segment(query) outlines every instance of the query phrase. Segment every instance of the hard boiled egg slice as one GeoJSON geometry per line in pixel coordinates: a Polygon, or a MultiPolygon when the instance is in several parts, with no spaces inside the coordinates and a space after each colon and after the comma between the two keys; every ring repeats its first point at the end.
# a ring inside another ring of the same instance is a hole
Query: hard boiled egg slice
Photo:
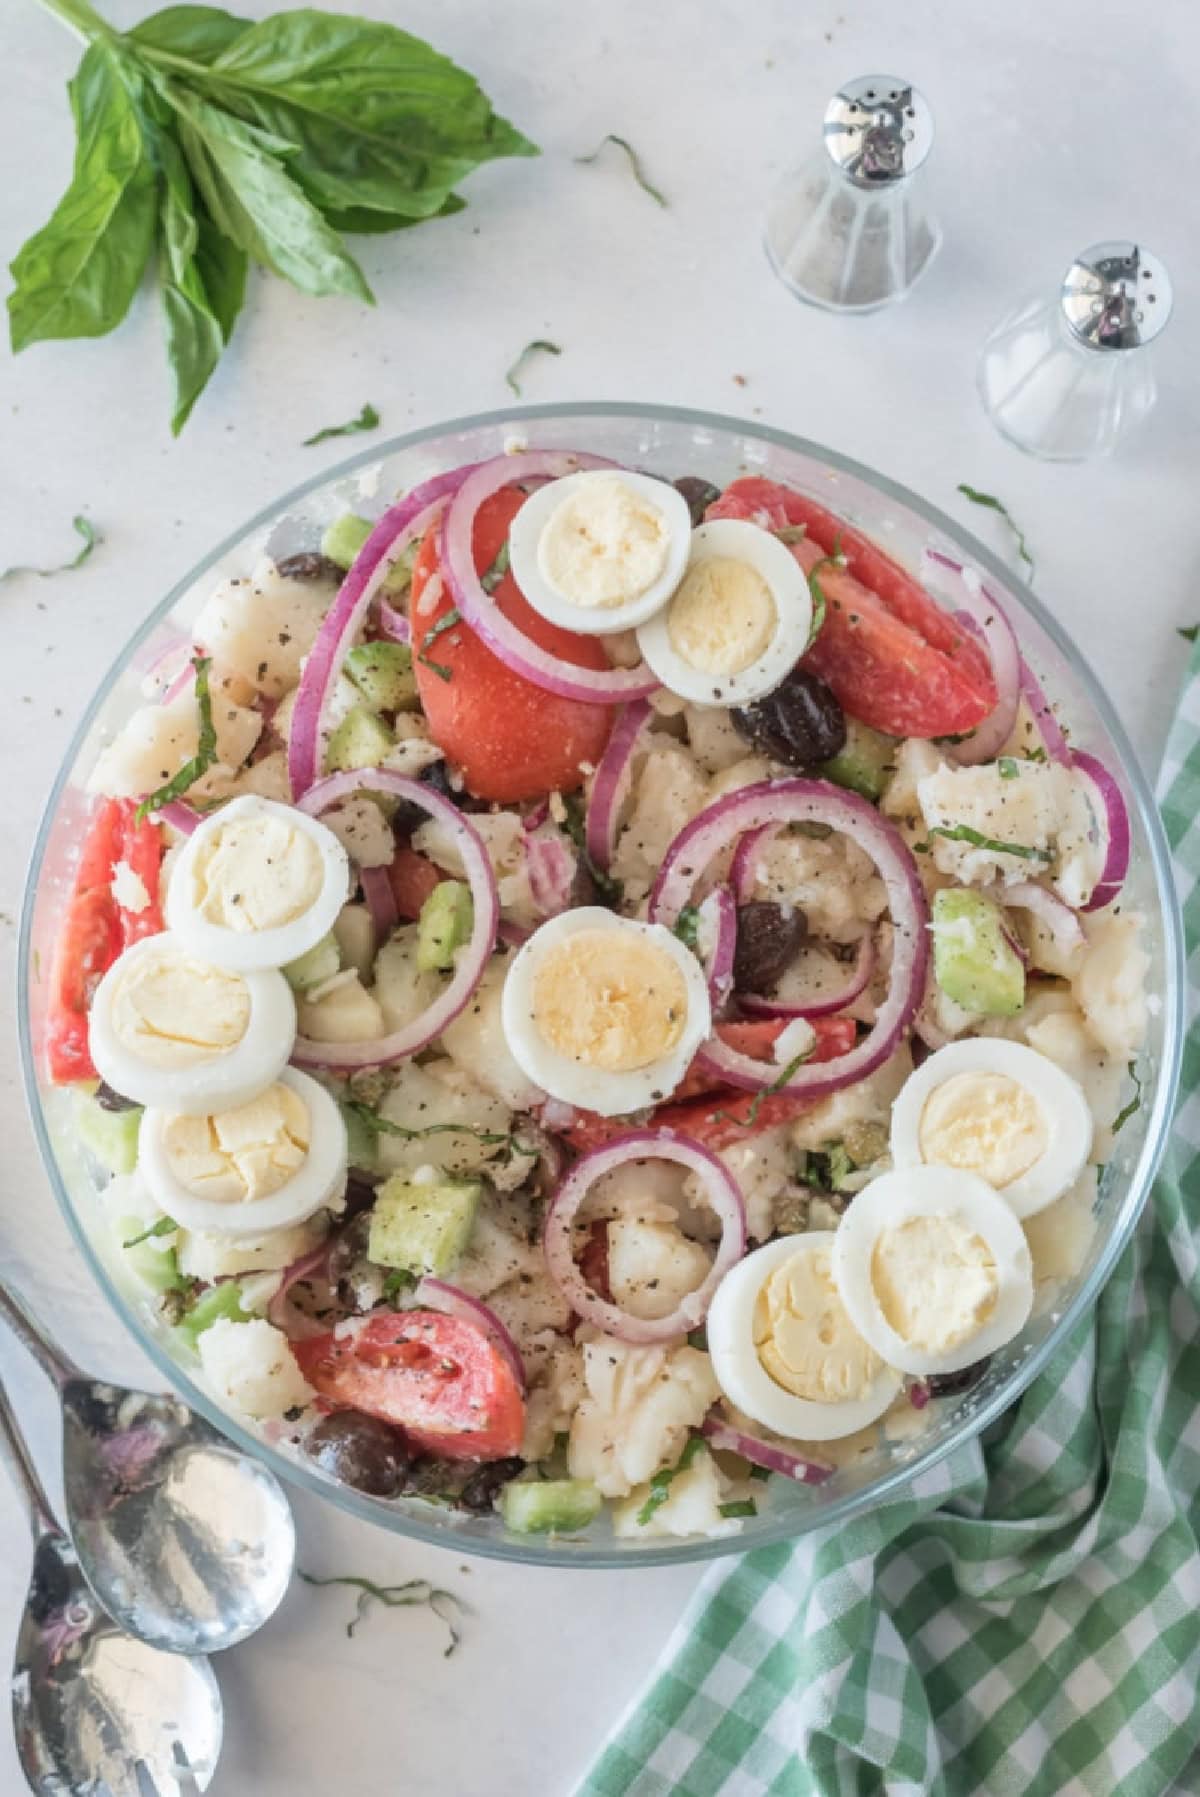
{"type": "Polygon", "coordinates": [[[1094,1123],[1088,1102],[1079,1084],[1039,1051],[1007,1040],[982,1037],[951,1043],[928,1058],[902,1087],[892,1111],[891,1152],[897,1169],[932,1163],[981,1176],[998,1192],[1019,1219],[1035,1215],[1074,1185],[1091,1151],[1094,1123]]]}
{"type": "Polygon", "coordinates": [[[955,1372],[991,1354],[1018,1333],[1029,1316],[1033,1298],[1031,1258],[1023,1229],[1009,1206],[983,1178],[954,1168],[927,1165],[892,1171],[877,1178],[856,1195],[834,1234],[832,1272],[843,1304],[857,1331],[889,1364],[915,1376],[955,1372]]]}
{"type": "Polygon", "coordinates": [[[306,953],[330,931],[350,892],[349,859],[340,841],[325,825],[294,807],[253,796],[235,799],[205,820],[188,839],[171,874],[166,903],[166,923],[188,950],[218,966],[243,970],[285,966],[306,953]]]}
{"type": "Polygon", "coordinates": [[[550,482],[530,495],[513,520],[509,533],[510,568],[528,604],[551,622],[583,634],[606,635],[634,628],[664,605],[681,580],[689,556],[690,518],[686,501],[672,485],[651,476],[613,469],[586,471],[550,482]]]}
{"type": "Polygon", "coordinates": [[[693,532],[686,574],[666,606],[638,630],[638,644],[651,670],[668,689],[697,704],[712,706],[742,705],[772,691],[792,669],[807,647],[812,623],[812,602],[806,575],[778,537],[747,521],[729,519],[703,524],[693,532]]]}
{"type": "Polygon", "coordinates": [[[175,935],[167,932],[146,938],[124,951],[98,985],[89,1016],[89,1045],[96,1070],[114,1090],[136,1103],[194,1115],[244,1103],[278,1078],[290,1057],[296,1033],[296,1003],[285,977],[275,969],[241,972],[215,967],[190,953],[175,935]]]}
{"type": "Polygon", "coordinates": [[[202,1116],[152,1108],[145,1111],[140,1128],[138,1166],[151,1193],[164,1212],[188,1231],[218,1231],[228,1236],[252,1236],[301,1223],[344,1194],[349,1154],[346,1128],[335,1101],[315,1080],[289,1067],[276,1082],[247,1103],[202,1116]]]}
{"type": "Polygon", "coordinates": [[[621,1115],[655,1103],[673,1091],[712,1024],[705,975],[695,955],[667,928],[622,918],[599,906],[571,910],[542,925],[519,950],[505,982],[500,1013],[512,1055],[529,1079],[557,1099],[607,1115],[621,1115]]]}
{"type": "Polygon", "coordinates": [[[720,1282],[707,1317],[707,1340],[715,1376],[726,1397],[745,1414],[785,1437],[815,1442],[844,1438],[878,1419],[889,1408],[902,1380],[855,1328],[839,1294],[832,1272],[834,1232],[817,1231],[776,1239],[746,1256],[720,1282]]]}

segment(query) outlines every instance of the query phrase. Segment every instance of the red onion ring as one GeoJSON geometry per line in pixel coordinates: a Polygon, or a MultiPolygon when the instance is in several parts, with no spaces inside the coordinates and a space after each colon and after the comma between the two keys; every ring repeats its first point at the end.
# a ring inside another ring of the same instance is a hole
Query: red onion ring
{"type": "Polygon", "coordinates": [[[327,1332],[328,1324],[296,1311],[289,1298],[290,1288],[298,1282],[324,1270],[335,1238],[331,1237],[324,1242],[297,1259],[284,1270],[281,1285],[268,1304],[266,1314],[268,1320],[292,1340],[312,1339],[327,1332]]]}
{"type": "Polygon", "coordinates": [[[732,860],[730,874],[735,898],[739,904],[751,901],[756,874],[755,859],[759,848],[776,833],[779,826],[768,824],[745,833],[739,841],[732,860]]]}
{"type": "Polygon", "coordinates": [[[709,893],[698,907],[698,924],[705,938],[700,957],[706,972],[711,1004],[714,1012],[720,1010],[728,1000],[733,988],[737,932],[737,914],[732,892],[728,886],[720,886],[709,893]]]}
{"type": "Polygon", "coordinates": [[[533,903],[544,918],[558,915],[569,907],[577,868],[574,857],[560,837],[526,834],[522,840],[533,903]]]}
{"type": "Polygon", "coordinates": [[[582,470],[614,467],[609,460],[580,452],[549,451],[500,456],[478,466],[464,480],[445,511],[440,528],[439,560],[452,600],[464,620],[508,667],[536,686],[561,696],[592,703],[615,704],[656,691],[659,683],[644,663],[633,669],[593,670],[565,661],[531,641],[506,616],[482,584],[474,563],[473,526],[479,507],[500,488],[537,477],[556,478],[582,470]]]}
{"type": "Polygon", "coordinates": [[[185,692],[195,681],[195,670],[193,662],[189,659],[179,671],[166,684],[160,696],[160,705],[164,706],[168,705],[185,692]]]}
{"type": "Polygon", "coordinates": [[[1104,861],[1100,875],[1088,900],[1081,908],[1085,913],[1104,908],[1118,896],[1128,873],[1131,851],[1131,829],[1125,800],[1114,778],[1097,758],[1084,751],[1075,751],[1071,756],[1071,763],[1075,770],[1089,780],[1098,794],[1106,836],[1104,861]]]}
{"type": "Polygon", "coordinates": [[[378,610],[380,632],[390,640],[406,646],[411,645],[411,625],[406,615],[391,605],[386,599],[381,597],[378,610]]]}
{"type": "Polygon", "coordinates": [[[617,719],[595,773],[586,815],[585,844],[588,856],[596,868],[608,872],[615,849],[620,807],[628,791],[632,776],[632,761],[642,730],[652,715],[652,706],[643,697],[627,704],[617,719]]]}
{"type": "Polygon", "coordinates": [[[1071,753],[1062,730],[1037,677],[1025,659],[1020,657],[1020,679],[1021,693],[1031,711],[1035,727],[1049,759],[1062,765],[1070,765],[1071,753]]]}
{"type": "Polygon", "coordinates": [[[760,1016],[779,1018],[812,1018],[831,1015],[842,1010],[860,996],[870,982],[875,970],[877,958],[873,937],[868,933],[861,940],[854,965],[848,972],[847,983],[831,995],[807,1001],[786,1002],[777,998],[749,993],[739,995],[739,1004],[744,1011],[760,1016]]]}
{"type": "Polygon", "coordinates": [[[340,801],[361,791],[382,792],[412,802],[446,828],[454,838],[472,895],[474,916],[471,937],[457,958],[453,975],[432,1005],[420,1017],[387,1037],[355,1043],[323,1043],[297,1036],[292,1060],[300,1066],[342,1070],[374,1068],[403,1059],[428,1046],[467,1005],[479,984],[495,946],[499,917],[499,902],[494,874],[485,847],[476,830],[453,804],[428,785],[384,768],[343,771],[319,781],[300,799],[298,808],[315,817],[340,801]]]}
{"type": "Polygon", "coordinates": [[[1011,736],[1017,717],[1021,695],[1021,660],[1016,636],[1000,604],[962,564],[939,552],[927,548],[926,555],[930,561],[957,574],[963,591],[955,617],[986,648],[998,696],[994,709],[964,742],[952,749],[953,758],[962,765],[976,765],[994,759],[1011,736]]]}
{"type": "Polygon", "coordinates": [[[522,1392],[526,1391],[527,1377],[523,1358],[514,1338],[493,1310],[480,1300],[452,1285],[432,1276],[422,1278],[412,1293],[411,1307],[435,1310],[473,1325],[482,1330],[508,1363],[522,1392]]]}
{"type": "Polygon", "coordinates": [[[167,803],[153,814],[158,823],[168,825],[184,835],[190,835],[203,820],[201,815],[183,801],[175,800],[167,803]]]}
{"type": "Polygon", "coordinates": [[[1086,937],[1078,918],[1069,905],[1055,893],[1033,881],[1020,881],[1011,885],[996,889],[993,895],[1004,906],[1027,909],[1049,931],[1060,949],[1068,953],[1085,945],[1086,937]]]}
{"type": "Polygon", "coordinates": [[[544,1232],[544,1249],[548,1271],[576,1314],[605,1333],[631,1345],[653,1345],[677,1339],[702,1323],[719,1282],[746,1251],[746,1215],[741,1192],[722,1161],[697,1142],[665,1131],[641,1130],[632,1132],[580,1158],[558,1187],[549,1205],[544,1232]],[[598,1295],[584,1280],[573,1257],[571,1229],[574,1219],[595,1181],[619,1165],[646,1159],[672,1160],[699,1175],[721,1224],[721,1236],[714,1262],[703,1282],[666,1318],[655,1320],[634,1319],[598,1295]]]}
{"type": "Polygon", "coordinates": [[[381,946],[399,922],[399,914],[387,867],[372,867],[358,869],[359,879],[374,928],[376,945],[381,946]]]}
{"type": "Polygon", "coordinates": [[[549,820],[550,814],[549,797],[538,802],[522,819],[522,828],[529,833],[533,833],[549,820]]]}
{"type": "Polygon", "coordinates": [[[533,932],[527,928],[516,924],[508,920],[500,919],[497,932],[498,939],[510,947],[519,948],[529,939],[533,932]]]}
{"type": "Polygon", "coordinates": [[[752,1464],[782,1475],[802,1484],[818,1485],[830,1479],[835,1469],[791,1452],[733,1427],[711,1413],[701,1425],[701,1433],[717,1449],[735,1453],[752,1464]]]}
{"type": "Polygon", "coordinates": [[[669,847],[650,898],[649,919],[673,926],[698,877],[730,840],[760,826],[816,821],[850,836],[872,859],[887,891],[893,926],[893,950],[888,989],[869,1032],[846,1054],[828,1062],[801,1065],[786,1085],[775,1087],[772,1070],[712,1036],[699,1052],[701,1062],[725,1081],[745,1091],[778,1090],[792,1096],[821,1097],[866,1077],[890,1057],[921,1003],[929,963],[928,904],[912,854],[894,826],[861,797],[828,782],[800,778],[760,783],[727,795],[692,818],[669,847]]]}
{"type": "Polygon", "coordinates": [[[908,1387],[908,1396],[913,1409],[922,1410],[927,1406],[931,1398],[929,1387],[922,1380],[916,1380],[908,1387]]]}
{"type": "Polygon", "coordinates": [[[353,562],[325,618],[302,671],[293,712],[287,763],[292,789],[297,799],[304,795],[320,773],[321,723],[347,652],[363,622],[372,601],[390,571],[408,545],[431,524],[447,495],[455,492],[469,476],[474,465],[469,464],[425,481],[385,513],[373,529],[353,562]]]}

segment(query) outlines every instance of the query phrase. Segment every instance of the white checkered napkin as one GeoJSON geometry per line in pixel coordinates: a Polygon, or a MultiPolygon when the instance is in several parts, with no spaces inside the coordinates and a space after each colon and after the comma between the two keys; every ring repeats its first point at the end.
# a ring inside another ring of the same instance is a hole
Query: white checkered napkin
{"type": "Polygon", "coordinates": [[[1183,903],[1192,983],[1181,1109],[1150,1207],[1098,1304],[987,1444],[961,1447],[894,1501],[852,1523],[713,1567],[676,1629],[651,1684],[623,1719],[575,1797],[1018,1797],[1200,1797],[1200,1258],[1190,1221],[1200,1210],[1200,646],[1195,651],[1158,788],[1183,903]]]}

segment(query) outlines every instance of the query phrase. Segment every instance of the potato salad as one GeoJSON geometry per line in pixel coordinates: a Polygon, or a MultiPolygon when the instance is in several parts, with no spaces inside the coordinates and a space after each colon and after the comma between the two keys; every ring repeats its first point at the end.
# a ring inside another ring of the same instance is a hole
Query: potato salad
{"type": "Polygon", "coordinates": [[[971,1390],[1087,1262],[1099,1176],[1132,1109],[1147,1012],[1143,919],[1124,899],[1131,831],[1119,785],[1101,761],[1072,745],[1001,609],[974,571],[931,551],[910,570],[808,494],[749,475],[720,490],[691,471],[672,481],[579,453],[527,449],[437,475],[367,519],[347,513],[303,549],[224,579],[143,684],[141,701],[94,763],[88,824],[60,924],[43,1052],[50,1079],[69,1088],[118,1255],[214,1400],[329,1476],[383,1501],[450,1505],[516,1533],[733,1536],[787,1484],[836,1481],[882,1444],[910,1439],[971,1390]]]}

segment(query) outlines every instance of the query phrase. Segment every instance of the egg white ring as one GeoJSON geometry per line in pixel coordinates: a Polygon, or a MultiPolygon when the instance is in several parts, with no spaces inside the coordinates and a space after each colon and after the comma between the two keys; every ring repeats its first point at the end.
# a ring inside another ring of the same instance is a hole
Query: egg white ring
{"type": "Polygon", "coordinates": [[[278,1079],[302,1099],[309,1116],[309,1149],[303,1164],[282,1187],[264,1197],[252,1200],[226,1202],[200,1197],[183,1184],[171,1166],[164,1144],[164,1131],[175,1112],[147,1108],[139,1129],[138,1166],[148,1189],[164,1213],[184,1229],[238,1237],[254,1237],[303,1222],[344,1194],[348,1170],[348,1142],[345,1122],[335,1101],[319,1083],[297,1069],[285,1068],[278,1079]]]}
{"type": "Polygon", "coordinates": [[[249,1101],[279,1078],[292,1053],[297,1027],[296,1000],[283,974],[274,969],[238,972],[251,1006],[245,1032],[234,1046],[213,1051],[209,1059],[184,1066],[161,1066],[151,1063],[116,1037],[112,1023],[113,1004],[125,976],[139,961],[173,953],[189,960],[197,959],[173,933],[164,932],[143,939],[126,949],[104,976],[96,990],[89,1016],[89,1049],[98,1074],[115,1091],[135,1103],[192,1115],[233,1108],[249,1101]]]}
{"type": "Polygon", "coordinates": [[[580,634],[606,636],[636,627],[663,607],[682,579],[688,562],[692,530],[687,501],[668,481],[622,469],[599,469],[563,476],[538,488],[526,500],[511,522],[508,538],[511,571],[522,594],[534,609],[549,621],[580,634]],[[666,516],[668,539],[667,559],[660,575],[642,594],[619,605],[582,607],[568,599],[541,571],[538,552],[542,533],[558,506],[581,487],[616,478],[652,504],[666,516]]]}
{"type": "Polygon", "coordinates": [[[709,707],[745,704],[775,689],[796,664],[808,643],[813,617],[812,597],[806,575],[785,544],[768,531],[746,520],[725,519],[703,524],[693,531],[687,571],[717,557],[746,563],[761,576],[770,590],[777,614],[771,640],[760,656],[738,672],[723,674],[694,668],[682,659],[670,640],[669,621],[671,607],[669,602],[638,630],[638,641],[644,660],[666,688],[691,702],[709,707]]]}
{"type": "Polygon", "coordinates": [[[777,1238],[747,1255],[722,1280],[711,1303],[706,1323],[708,1350],[717,1382],[730,1402],[752,1419],[789,1439],[811,1442],[838,1440],[878,1420],[891,1406],[903,1382],[892,1366],[884,1366],[862,1398],[828,1403],[798,1397],[778,1384],[763,1366],[753,1342],[753,1316],[760,1290],[777,1267],[797,1254],[834,1248],[835,1232],[819,1231],[777,1238]]]}
{"type": "Polygon", "coordinates": [[[282,967],[301,957],[328,933],[350,895],[350,862],[342,843],[324,823],[291,806],[249,795],[227,803],[198,826],[181,850],[168,886],[165,908],[167,926],[192,954],[219,967],[240,971],[282,967]],[[194,879],[197,862],[204,849],[227,824],[244,817],[280,817],[291,827],[307,835],[317,847],[322,867],[322,887],[312,904],[298,918],[276,928],[239,932],[200,918],[194,907],[194,879]]]}
{"type": "Polygon", "coordinates": [[[1048,1057],[1025,1045],[1000,1038],[979,1038],[950,1043],[929,1057],[908,1079],[893,1104],[890,1148],[895,1167],[902,1168],[926,1164],[920,1145],[920,1126],[924,1107],[934,1090],[959,1073],[988,1072],[1011,1078],[1033,1097],[1043,1116],[1048,1139],[1046,1150],[1027,1171],[997,1190],[1018,1219],[1039,1213],[1074,1185],[1088,1160],[1094,1135],[1094,1118],[1081,1086],[1048,1057]]]}
{"type": "Polygon", "coordinates": [[[853,1198],[834,1235],[832,1270],[843,1305],[860,1335],[890,1364],[908,1375],[923,1376],[956,1372],[992,1354],[1019,1333],[1029,1318],[1034,1294],[1031,1257],[1023,1229],[1005,1199],[982,1177],[935,1164],[881,1174],[853,1198]],[[996,1265],[997,1295],[990,1319],[963,1341],[941,1353],[916,1347],[892,1328],[880,1306],[872,1278],[872,1260],[878,1239],[883,1230],[921,1216],[951,1219],[984,1240],[996,1265]]]}
{"type": "Polygon", "coordinates": [[[704,970],[695,955],[665,926],[621,918],[600,905],[575,908],[541,925],[519,950],[506,977],[501,996],[501,1020],[510,1051],[527,1078],[563,1103],[582,1105],[605,1116],[622,1116],[666,1097],[679,1082],[700,1045],[712,1033],[711,1004],[704,970]],[[669,955],[685,981],[687,1013],[681,1038],[669,1052],[645,1068],[620,1073],[584,1066],[555,1050],[541,1035],[534,1019],[534,986],[542,954],[577,934],[592,929],[638,934],[669,955]]]}

